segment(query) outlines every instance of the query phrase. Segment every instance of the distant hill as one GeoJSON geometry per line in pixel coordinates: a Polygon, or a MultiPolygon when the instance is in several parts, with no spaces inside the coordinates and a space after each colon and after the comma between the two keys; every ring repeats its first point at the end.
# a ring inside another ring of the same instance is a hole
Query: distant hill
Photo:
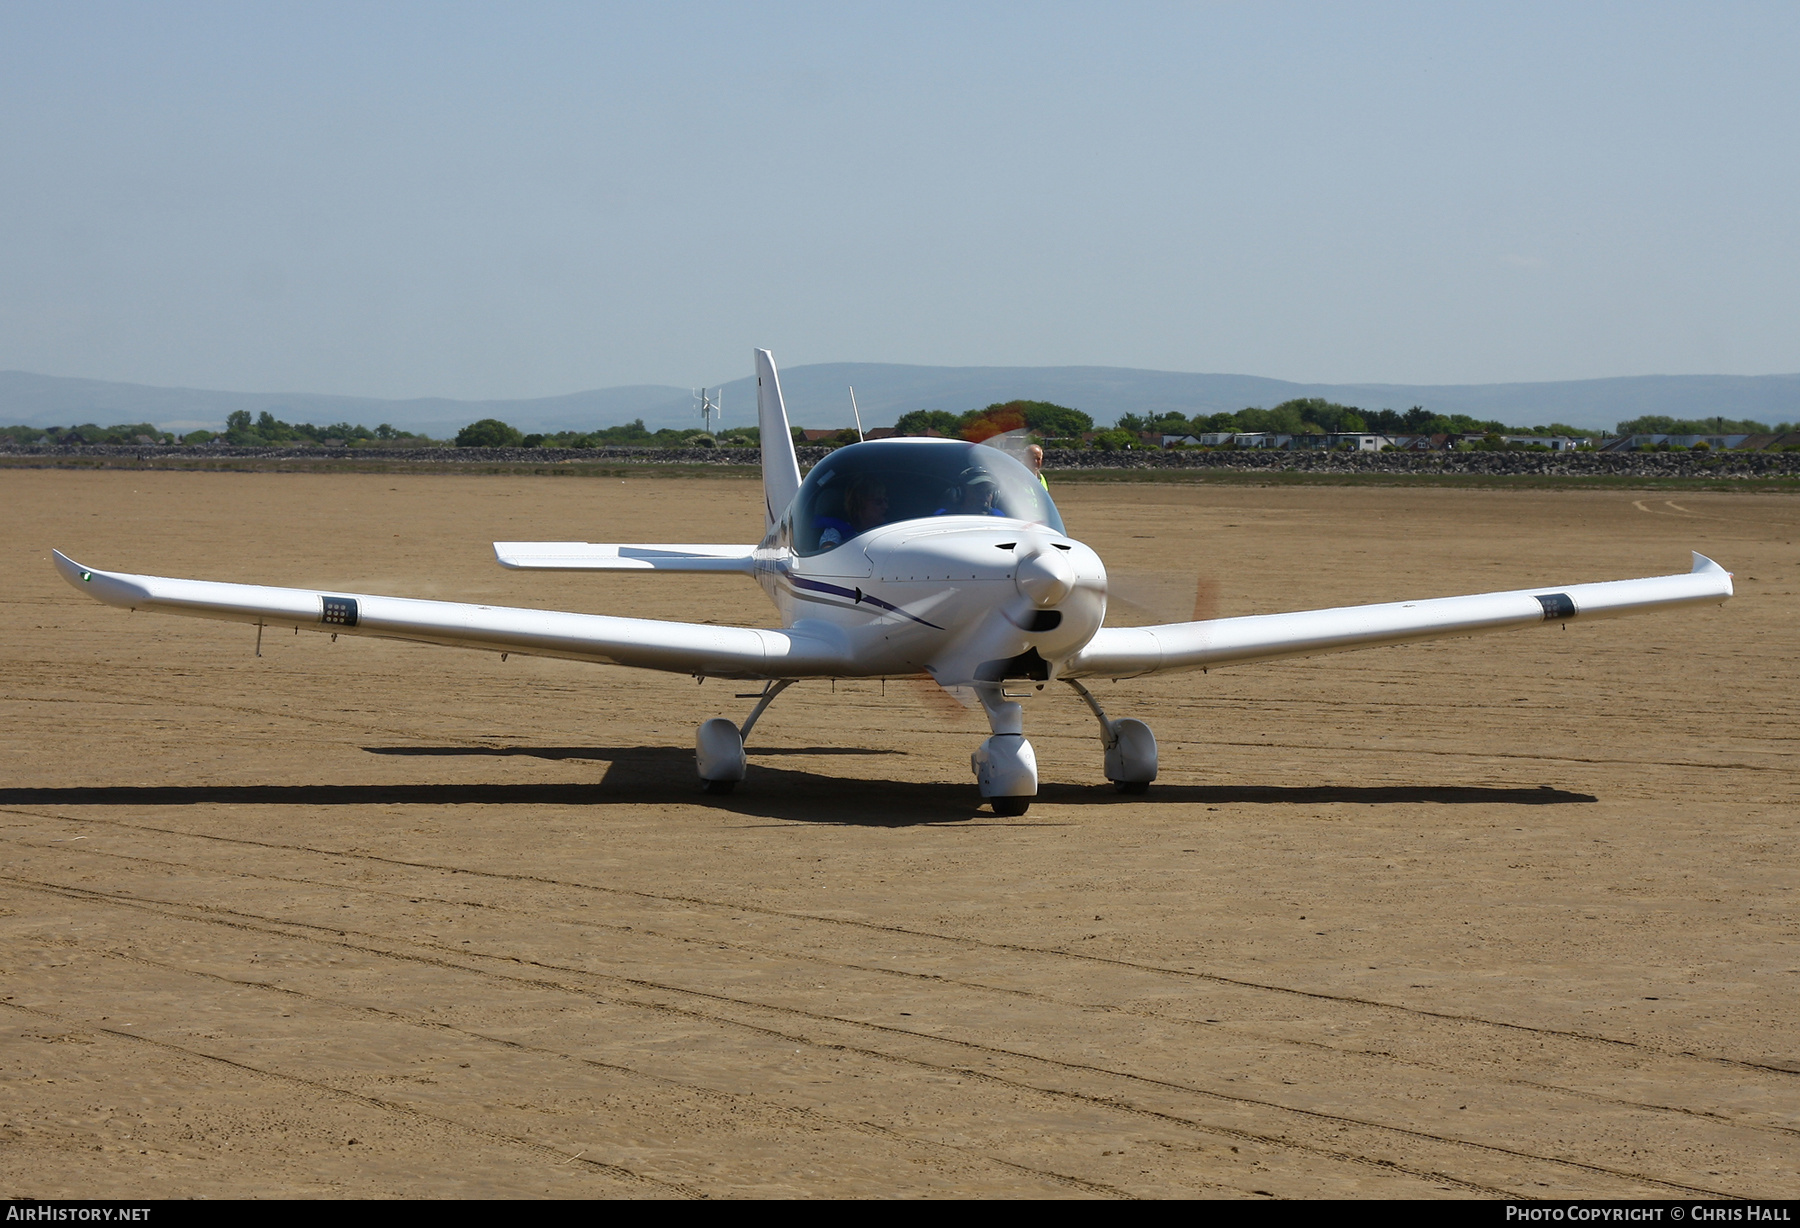
{"type": "Polygon", "coordinates": [[[691,407],[689,390],[668,386],[629,386],[574,393],[556,397],[497,401],[460,401],[441,397],[400,400],[305,393],[245,393],[150,386],[0,371],[0,424],[37,426],[150,422],[169,430],[221,429],[228,414],[241,409],[257,415],[266,410],[285,421],[326,425],[342,421],[373,427],[384,421],[400,428],[445,437],[477,418],[496,417],[533,430],[588,429],[691,407]]]}
{"type": "MultiPolygon", "coordinates": [[[[780,372],[791,420],[814,428],[851,425],[848,386],[855,386],[865,426],[889,425],[910,409],[964,410],[1011,399],[1045,400],[1081,409],[1106,424],[1124,413],[1214,413],[1314,396],[1370,409],[1424,407],[1525,426],[1556,421],[1587,429],[1608,430],[1618,421],[1652,413],[1681,418],[1721,417],[1776,422],[1800,420],[1800,374],[1755,376],[1637,376],[1577,381],[1472,385],[1305,384],[1247,375],[1181,373],[1110,367],[938,367],[865,363],[838,363],[793,367],[780,372]]],[[[0,372],[0,423],[40,426],[149,421],[167,429],[219,428],[234,409],[323,425],[340,421],[374,426],[381,422],[442,437],[479,418],[498,417],[526,431],[589,429],[643,419],[650,428],[700,426],[690,389],[656,385],[625,386],[536,399],[469,401],[435,398],[396,400],[301,393],[244,393],[158,387],[13,372],[0,372]]],[[[724,385],[724,427],[754,423],[754,380],[747,376],[724,385]]]]}
{"type": "MultiPolygon", "coordinates": [[[[1319,397],[1368,409],[1424,407],[1445,414],[1459,413],[1525,426],[1557,421],[1586,429],[1609,430],[1619,421],[1651,413],[1688,418],[1716,416],[1774,422],[1800,420],[1800,374],[1760,376],[1639,376],[1577,381],[1475,385],[1305,384],[1247,375],[1183,373],[1108,367],[936,367],[846,363],[810,365],[781,371],[780,378],[791,419],[820,427],[851,424],[847,387],[854,384],[865,425],[889,425],[902,413],[921,408],[960,411],[1012,399],[1044,400],[1080,409],[1107,424],[1123,413],[1216,412],[1272,406],[1293,398],[1319,397]]],[[[754,421],[754,382],[748,377],[724,385],[728,424],[754,421]]]]}

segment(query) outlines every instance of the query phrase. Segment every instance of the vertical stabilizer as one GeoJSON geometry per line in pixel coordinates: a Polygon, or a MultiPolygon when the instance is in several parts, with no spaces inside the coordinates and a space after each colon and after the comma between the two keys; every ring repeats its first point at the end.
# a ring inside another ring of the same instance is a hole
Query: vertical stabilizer
{"type": "Polygon", "coordinates": [[[774,363],[770,351],[758,349],[754,351],[762,467],[766,514],[765,529],[772,527],[785,512],[800,485],[800,476],[789,425],[774,363]]]}

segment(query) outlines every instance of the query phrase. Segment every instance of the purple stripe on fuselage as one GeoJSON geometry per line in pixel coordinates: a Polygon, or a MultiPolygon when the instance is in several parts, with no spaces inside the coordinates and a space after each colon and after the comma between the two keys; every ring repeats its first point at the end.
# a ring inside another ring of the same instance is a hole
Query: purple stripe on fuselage
{"type": "Polygon", "coordinates": [[[785,577],[794,587],[849,598],[855,603],[866,603],[900,615],[922,625],[940,630],[945,629],[938,625],[917,617],[894,605],[865,592],[859,588],[852,589],[790,574],[785,577]]]}

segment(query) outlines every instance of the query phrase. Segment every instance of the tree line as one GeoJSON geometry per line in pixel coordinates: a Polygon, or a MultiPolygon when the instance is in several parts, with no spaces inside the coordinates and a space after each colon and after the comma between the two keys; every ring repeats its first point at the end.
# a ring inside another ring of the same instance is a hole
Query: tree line
{"type": "MultiPolygon", "coordinates": [[[[900,415],[893,432],[902,436],[939,436],[977,441],[1010,431],[1029,431],[1052,446],[1136,447],[1144,435],[1202,435],[1228,433],[1434,435],[1557,435],[1580,437],[1593,433],[1561,423],[1521,427],[1461,414],[1438,414],[1424,408],[1367,410],[1318,398],[1298,398],[1269,408],[1255,407],[1210,414],[1122,414],[1110,428],[1098,430],[1089,413],[1045,401],[1012,400],[958,413],[927,408],[900,415]]],[[[242,410],[229,414],[224,431],[197,430],[178,437],[149,423],[38,428],[20,426],[0,427],[0,436],[22,444],[204,444],[216,442],[237,446],[272,446],[295,442],[429,446],[450,443],[381,423],[373,428],[341,421],[323,426],[285,422],[266,410],[256,417],[242,410]]],[[[612,446],[667,447],[757,446],[761,435],[757,427],[735,427],[714,434],[682,428],[649,429],[640,417],[627,424],[584,431],[526,433],[490,417],[462,427],[453,442],[461,447],[592,448],[612,446]]],[[[1799,429],[1794,423],[1767,424],[1756,420],[1645,415],[1617,423],[1617,435],[1779,434],[1799,429]]],[[[817,444],[854,443],[855,431],[845,430],[817,444]]],[[[803,428],[793,427],[796,443],[805,443],[803,428]]]]}
{"type": "Polygon", "coordinates": [[[430,437],[398,429],[384,422],[374,428],[342,422],[320,427],[309,423],[291,424],[278,419],[269,411],[263,411],[253,422],[248,411],[239,410],[228,415],[225,432],[213,437],[233,446],[276,445],[303,440],[320,444],[335,440],[348,444],[360,441],[431,443],[430,437]]]}
{"type": "Polygon", "coordinates": [[[1096,432],[1092,417],[1080,411],[1040,401],[1011,401],[957,414],[934,410],[918,410],[902,416],[895,426],[899,435],[934,434],[977,440],[1006,430],[1029,429],[1050,443],[1079,443],[1086,440],[1100,446],[1134,446],[1142,435],[1203,435],[1229,433],[1430,435],[1435,434],[1525,434],[1581,436],[1592,433],[1560,423],[1527,427],[1510,426],[1498,420],[1481,420],[1465,414],[1439,414],[1418,405],[1402,412],[1390,409],[1368,410],[1319,398],[1296,398],[1270,408],[1256,407],[1190,416],[1177,411],[1154,414],[1123,413],[1109,429],[1096,432]]]}
{"type": "Polygon", "coordinates": [[[1187,417],[1177,412],[1157,416],[1123,415],[1117,423],[1120,429],[1167,434],[1193,434],[1269,432],[1283,434],[1353,434],[1410,435],[1459,434],[1562,434],[1579,436],[1587,433],[1561,423],[1525,428],[1513,427],[1497,420],[1481,420],[1465,414],[1440,414],[1418,405],[1402,412],[1390,409],[1368,410],[1319,398],[1296,398],[1267,409],[1259,407],[1187,417]]]}
{"type": "Polygon", "coordinates": [[[91,423],[67,427],[36,428],[23,426],[0,427],[0,435],[22,443],[135,445],[141,443],[200,445],[218,442],[236,446],[268,446],[304,440],[312,443],[374,441],[416,446],[434,443],[428,436],[398,429],[385,422],[374,428],[343,422],[320,426],[309,423],[289,423],[278,419],[268,410],[253,420],[250,412],[241,410],[228,414],[225,431],[197,430],[178,436],[148,423],[124,424],[102,427],[91,423]]]}
{"type": "Polygon", "coordinates": [[[761,433],[756,427],[736,428],[715,435],[693,429],[667,428],[651,431],[640,417],[628,424],[585,431],[572,430],[550,433],[525,433],[498,419],[488,418],[469,424],[458,432],[454,443],[460,447],[535,448],[539,447],[587,449],[613,446],[672,447],[757,446],[761,433]]]}
{"type": "Polygon", "coordinates": [[[1719,417],[1700,419],[1680,419],[1659,415],[1647,415],[1620,422],[1616,425],[1616,435],[1623,436],[1647,434],[1694,435],[1737,434],[1780,434],[1796,430],[1796,424],[1784,422],[1773,426],[1756,420],[1738,420],[1719,417]]]}

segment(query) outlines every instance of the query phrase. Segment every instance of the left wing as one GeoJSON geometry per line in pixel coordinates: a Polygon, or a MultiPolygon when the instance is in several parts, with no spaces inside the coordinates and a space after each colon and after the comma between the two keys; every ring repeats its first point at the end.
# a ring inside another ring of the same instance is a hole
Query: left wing
{"type": "Polygon", "coordinates": [[[1510,629],[1538,624],[1648,612],[1698,604],[1719,604],[1734,595],[1730,574],[1709,558],[1694,552],[1692,571],[1687,574],[1486,594],[1132,628],[1103,628],[1058,671],[1058,676],[1126,678],[1161,672],[1200,669],[1510,629]]]}
{"type": "Polygon", "coordinates": [[[754,570],[754,546],[667,544],[598,544],[582,542],[494,542],[494,548],[499,564],[510,569],[553,570],[651,570],[685,572],[723,572],[749,574],[754,570]]]}
{"type": "Polygon", "coordinates": [[[698,624],[159,577],[91,570],[55,551],[55,566],[69,583],[106,604],[152,611],[338,634],[350,634],[630,666],[706,676],[765,679],[838,675],[850,665],[847,645],[822,628],[818,633],[698,624]]]}

